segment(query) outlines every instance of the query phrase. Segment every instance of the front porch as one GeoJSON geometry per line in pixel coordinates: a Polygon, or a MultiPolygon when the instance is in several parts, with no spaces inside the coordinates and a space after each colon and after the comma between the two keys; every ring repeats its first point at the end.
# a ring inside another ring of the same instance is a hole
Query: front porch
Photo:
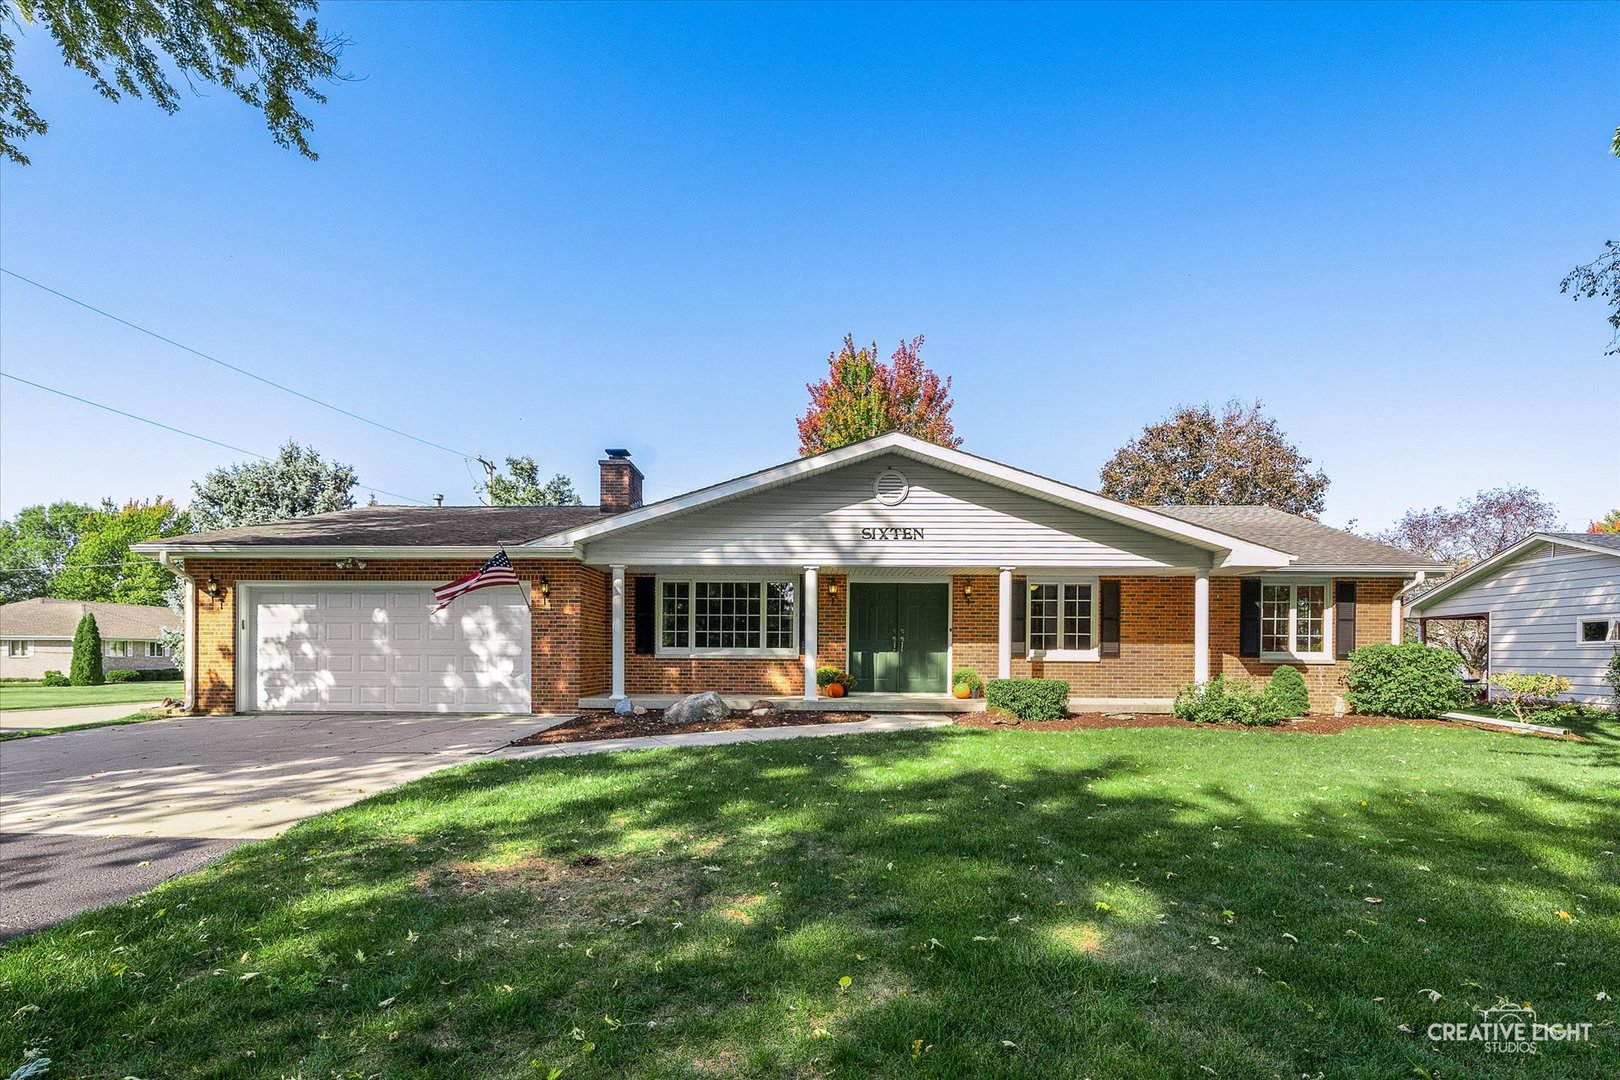
{"type": "MultiPolygon", "coordinates": [[[[855,694],[841,698],[722,694],[722,700],[732,709],[748,709],[761,700],[770,701],[778,710],[800,712],[854,712],[876,714],[959,714],[985,711],[986,703],[982,698],[962,700],[948,694],[913,693],[855,694]]],[[[1172,711],[1173,697],[1104,698],[1070,697],[1069,710],[1073,713],[1144,713],[1167,714],[1172,711]]],[[[652,710],[661,710],[678,700],[681,695],[669,694],[628,695],[630,703],[652,710]]],[[[619,699],[604,695],[581,698],[578,703],[579,709],[612,709],[619,699]]]]}

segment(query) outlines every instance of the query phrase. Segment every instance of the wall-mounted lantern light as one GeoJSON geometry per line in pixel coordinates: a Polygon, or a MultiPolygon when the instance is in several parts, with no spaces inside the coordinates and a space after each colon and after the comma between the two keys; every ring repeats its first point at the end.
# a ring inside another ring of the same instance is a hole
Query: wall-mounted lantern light
{"type": "Polygon", "coordinates": [[[964,595],[966,602],[971,603],[973,596],[973,587],[971,583],[964,584],[964,595]]]}
{"type": "Polygon", "coordinates": [[[828,595],[835,598],[838,594],[838,586],[836,582],[829,582],[828,587],[828,595]]]}
{"type": "Polygon", "coordinates": [[[203,587],[203,592],[213,600],[218,600],[222,596],[224,589],[215,576],[210,575],[207,579],[203,587]]]}
{"type": "Polygon", "coordinates": [[[551,588],[549,579],[546,575],[542,575],[539,581],[538,589],[540,596],[544,599],[548,599],[550,594],[551,588]]]}

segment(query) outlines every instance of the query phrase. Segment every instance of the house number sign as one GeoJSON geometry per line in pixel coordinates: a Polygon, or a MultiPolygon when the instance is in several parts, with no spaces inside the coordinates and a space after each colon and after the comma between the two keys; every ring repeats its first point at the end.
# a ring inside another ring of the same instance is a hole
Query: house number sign
{"type": "Polygon", "coordinates": [[[879,528],[864,528],[860,530],[860,539],[867,541],[921,541],[925,539],[925,530],[921,528],[881,527],[879,528]]]}

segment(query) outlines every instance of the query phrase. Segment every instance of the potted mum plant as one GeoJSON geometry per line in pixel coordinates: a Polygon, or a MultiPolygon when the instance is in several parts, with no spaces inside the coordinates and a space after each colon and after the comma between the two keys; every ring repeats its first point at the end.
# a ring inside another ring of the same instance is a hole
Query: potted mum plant
{"type": "Polygon", "coordinates": [[[851,677],[840,668],[829,666],[817,668],[817,685],[827,697],[836,698],[844,697],[852,689],[853,681],[851,677]]]}
{"type": "Polygon", "coordinates": [[[953,679],[953,695],[959,699],[969,699],[977,696],[982,692],[983,682],[976,670],[969,668],[963,668],[954,672],[953,679]]]}

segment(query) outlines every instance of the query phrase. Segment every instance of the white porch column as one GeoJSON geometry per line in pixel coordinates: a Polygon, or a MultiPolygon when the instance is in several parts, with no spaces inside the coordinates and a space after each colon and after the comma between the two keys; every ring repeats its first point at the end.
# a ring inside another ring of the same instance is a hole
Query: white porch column
{"type": "Polygon", "coordinates": [[[611,684],[610,697],[616,701],[625,697],[625,566],[617,564],[611,566],[612,581],[611,590],[611,684]]]}
{"type": "Polygon", "coordinates": [[[1194,682],[1198,684],[1208,683],[1210,677],[1209,634],[1210,588],[1208,569],[1196,569],[1194,579],[1194,631],[1193,635],[1194,661],[1194,682]]]}
{"type": "Polygon", "coordinates": [[[1013,567],[1005,566],[999,568],[999,588],[997,678],[1005,679],[1011,677],[1011,636],[1013,604],[1013,567]]]}
{"type": "Polygon", "coordinates": [[[803,696],[806,701],[814,701],[818,695],[816,673],[818,665],[818,566],[804,566],[803,629],[804,640],[801,644],[804,667],[804,685],[803,696]]]}

